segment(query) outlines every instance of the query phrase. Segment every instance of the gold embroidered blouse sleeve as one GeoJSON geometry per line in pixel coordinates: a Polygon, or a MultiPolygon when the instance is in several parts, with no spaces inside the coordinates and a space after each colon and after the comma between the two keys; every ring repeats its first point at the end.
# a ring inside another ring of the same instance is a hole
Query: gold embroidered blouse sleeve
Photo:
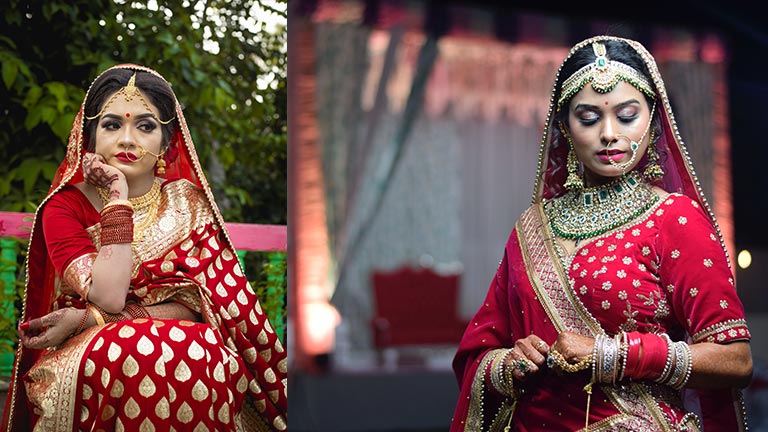
{"type": "Polygon", "coordinates": [[[79,295],[81,298],[86,299],[91,285],[91,274],[93,263],[98,253],[87,253],[73,260],[65,269],[62,275],[63,284],[61,290],[65,293],[71,293],[79,295]]]}

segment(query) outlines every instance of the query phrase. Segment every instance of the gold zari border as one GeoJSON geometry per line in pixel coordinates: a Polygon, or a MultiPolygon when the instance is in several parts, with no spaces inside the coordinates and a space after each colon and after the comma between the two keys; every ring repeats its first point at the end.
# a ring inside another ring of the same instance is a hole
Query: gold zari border
{"type": "Polygon", "coordinates": [[[68,432],[74,429],[74,416],[79,416],[80,412],[74,413],[77,399],[81,397],[80,385],[77,381],[81,362],[84,354],[94,336],[100,331],[101,327],[95,326],[87,329],[82,333],[68,340],[61,348],[48,351],[36,364],[29,374],[25,381],[29,402],[35,406],[40,415],[40,419],[35,426],[35,431],[57,432],[68,432]]]}
{"type": "Polygon", "coordinates": [[[71,292],[80,296],[81,298],[86,299],[91,285],[91,276],[93,264],[97,256],[97,252],[92,252],[73,259],[63,272],[62,279],[64,284],[61,288],[62,292],[67,293],[71,292]]]}
{"type": "MultiPolygon", "coordinates": [[[[729,341],[740,340],[749,340],[750,336],[747,327],[746,319],[735,319],[714,324],[695,333],[692,337],[694,343],[702,341],[716,334],[733,329],[734,330],[741,328],[745,329],[745,334],[740,337],[731,338],[729,341]]],[[[717,342],[719,341],[713,340],[710,342],[717,342]]]]}
{"type": "MultiPolygon", "coordinates": [[[[558,331],[569,330],[582,335],[594,337],[598,334],[605,334],[599,323],[588,311],[575,295],[556,251],[553,234],[547,230],[548,226],[541,203],[536,203],[521,216],[516,226],[530,281],[542,306],[558,331]]],[[[673,428],[666,419],[666,417],[645,386],[639,383],[619,386],[599,386],[620,413],[628,417],[622,423],[629,425],[635,430],[657,430],[663,432],[673,432],[673,428]]],[[[646,218],[649,211],[634,220],[646,218]]]]}

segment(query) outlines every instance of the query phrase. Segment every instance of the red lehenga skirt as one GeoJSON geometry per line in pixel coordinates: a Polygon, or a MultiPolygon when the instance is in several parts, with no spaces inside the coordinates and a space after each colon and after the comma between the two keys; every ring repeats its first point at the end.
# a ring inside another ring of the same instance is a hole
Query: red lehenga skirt
{"type": "Polygon", "coordinates": [[[228,347],[209,325],[187,321],[159,319],[136,319],[88,329],[56,350],[48,352],[25,377],[25,383],[35,419],[35,430],[154,431],[233,431],[239,428],[241,406],[252,378],[241,357],[228,347]]]}

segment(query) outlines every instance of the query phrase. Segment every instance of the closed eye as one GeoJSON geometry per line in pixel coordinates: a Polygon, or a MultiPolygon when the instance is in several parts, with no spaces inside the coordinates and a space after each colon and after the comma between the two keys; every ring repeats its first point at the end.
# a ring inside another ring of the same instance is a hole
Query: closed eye
{"type": "Polygon", "coordinates": [[[600,118],[598,114],[592,111],[586,111],[579,113],[578,121],[582,124],[588,126],[595,124],[600,118]]]}
{"type": "Polygon", "coordinates": [[[626,123],[631,123],[637,119],[639,115],[635,114],[634,115],[626,116],[618,116],[618,118],[621,122],[626,123]]]}

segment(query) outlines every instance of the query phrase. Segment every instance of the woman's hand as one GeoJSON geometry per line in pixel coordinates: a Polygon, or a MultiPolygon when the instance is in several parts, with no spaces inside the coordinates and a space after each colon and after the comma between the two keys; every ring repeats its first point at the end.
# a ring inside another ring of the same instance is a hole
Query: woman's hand
{"type": "Polygon", "coordinates": [[[584,336],[568,331],[564,331],[559,334],[557,339],[550,349],[558,351],[568,363],[575,364],[587,358],[592,354],[595,340],[592,338],[584,336]]]}
{"type": "Polygon", "coordinates": [[[107,164],[103,156],[99,154],[87,153],[83,156],[83,173],[85,182],[94,186],[110,190],[110,200],[125,198],[128,191],[127,182],[124,174],[118,169],[107,164]]]}
{"type": "Polygon", "coordinates": [[[71,336],[74,333],[83,317],[85,310],[72,308],[71,307],[54,311],[42,317],[33,319],[19,325],[19,334],[21,342],[25,347],[35,349],[43,349],[58,346],[71,336]]]}
{"type": "Polygon", "coordinates": [[[506,358],[506,366],[513,370],[513,376],[518,380],[523,381],[529,376],[535,374],[540,370],[545,367],[546,360],[546,356],[549,352],[550,346],[539,337],[533,334],[516,341],[511,352],[506,358]]]}

